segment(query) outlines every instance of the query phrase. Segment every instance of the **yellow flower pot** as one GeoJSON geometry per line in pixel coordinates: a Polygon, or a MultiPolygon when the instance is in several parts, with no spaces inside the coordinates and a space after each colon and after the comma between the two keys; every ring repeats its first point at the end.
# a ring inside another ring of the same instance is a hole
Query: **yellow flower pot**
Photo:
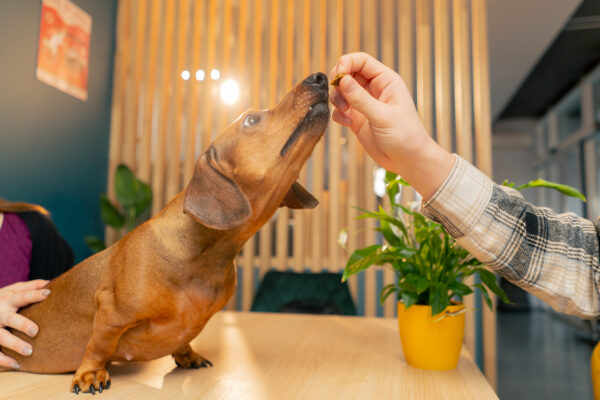
{"type": "MultiPolygon", "coordinates": [[[[431,306],[419,305],[413,305],[407,310],[402,302],[398,302],[398,320],[400,337],[405,358],[408,364],[417,368],[431,370],[448,370],[456,368],[460,355],[464,334],[465,317],[463,313],[453,316],[447,316],[440,321],[434,322],[441,314],[431,318],[431,306]]],[[[444,312],[455,313],[465,308],[463,304],[447,306],[444,312]]]]}

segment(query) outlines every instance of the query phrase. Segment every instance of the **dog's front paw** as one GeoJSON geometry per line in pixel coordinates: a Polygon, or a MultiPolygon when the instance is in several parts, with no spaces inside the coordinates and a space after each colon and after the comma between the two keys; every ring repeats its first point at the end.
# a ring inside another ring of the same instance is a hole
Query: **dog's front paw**
{"type": "Polygon", "coordinates": [[[102,393],[103,390],[109,389],[111,383],[108,371],[104,367],[99,369],[83,371],[78,370],[73,379],[71,385],[71,392],[78,394],[81,392],[86,393],[90,393],[94,396],[96,392],[102,393]]]}
{"type": "Polygon", "coordinates": [[[184,354],[174,354],[172,355],[178,367],[183,368],[192,368],[196,369],[201,368],[205,368],[209,366],[213,366],[212,362],[192,351],[184,354]]]}

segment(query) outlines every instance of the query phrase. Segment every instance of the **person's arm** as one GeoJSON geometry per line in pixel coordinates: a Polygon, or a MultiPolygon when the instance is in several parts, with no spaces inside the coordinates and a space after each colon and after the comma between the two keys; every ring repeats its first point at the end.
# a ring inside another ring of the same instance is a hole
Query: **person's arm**
{"type": "Polygon", "coordinates": [[[557,311],[585,318],[594,318],[600,316],[600,265],[599,261],[600,247],[597,231],[593,223],[572,213],[558,214],[547,208],[537,207],[524,200],[519,191],[496,184],[474,166],[457,156],[455,164],[449,176],[436,193],[422,205],[422,213],[433,220],[440,222],[457,241],[474,256],[500,275],[543,300],[557,311]]]}
{"type": "Polygon", "coordinates": [[[589,318],[600,315],[599,287],[600,277],[598,234],[592,223],[571,213],[558,215],[548,209],[536,207],[526,202],[515,190],[495,185],[489,178],[458,156],[454,156],[437,145],[423,127],[407,89],[399,75],[364,52],[343,55],[331,72],[332,77],[339,73],[347,73],[329,96],[334,108],[333,119],[352,130],[370,156],[381,166],[400,175],[412,185],[424,198],[423,214],[442,223],[461,245],[496,272],[541,298],[558,311],[589,318]]]}
{"type": "MultiPolygon", "coordinates": [[[[31,355],[33,351],[31,345],[12,334],[7,328],[12,328],[20,331],[31,337],[35,337],[39,330],[38,326],[33,322],[19,314],[18,310],[23,307],[32,303],[39,302],[47,298],[50,293],[50,289],[43,288],[49,282],[44,280],[34,280],[26,282],[20,282],[0,288],[0,347],[5,347],[26,356],[31,355]]],[[[19,368],[18,363],[13,359],[0,352],[0,366],[14,368],[19,368]]]]}

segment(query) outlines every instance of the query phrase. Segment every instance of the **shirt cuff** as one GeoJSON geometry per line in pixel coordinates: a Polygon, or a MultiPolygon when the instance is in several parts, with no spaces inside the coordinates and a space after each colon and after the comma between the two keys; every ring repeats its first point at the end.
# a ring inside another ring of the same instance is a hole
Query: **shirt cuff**
{"type": "Polygon", "coordinates": [[[490,200],[494,185],[493,181],[474,166],[455,153],[455,163],[449,175],[437,191],[428,201],[421,204],[421,213],[435,222],[441,223],[454,238],[458,238],[468,235],[481,216],[490,200]]]}

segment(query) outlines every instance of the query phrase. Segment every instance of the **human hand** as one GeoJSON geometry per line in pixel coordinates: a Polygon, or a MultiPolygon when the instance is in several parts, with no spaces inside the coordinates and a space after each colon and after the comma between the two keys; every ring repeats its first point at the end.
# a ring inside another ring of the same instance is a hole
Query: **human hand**
{"type": "MultiPolygon", "coordinates": [[[[47,298],[51,290],[43,287],[49,282],[45,280],[34,280],[26,282],[19,282],[0,288],[0,346],[5,347],[26,356],[32,355],[32,346],[9,332],[7,328],[12,328],[22,332],[31,337],[35,337],[40,329],[36,324],[25,317],[17,313],[18,309],[32,303],[39,302],[47,298]]],[[[15,360],[0,352],[0,366],[4,367],[19,368],[18,364],[15,360]]]]}
{"type": "Polygon", "coordinates": [[[330,100],[334,106],[332,118],[337,122],[351,129],[367,152],[378,164],[388,170],[399,174],[416,188],[425,199],[429,198],[443,182],[451,170],[454,161],[452,155],[440,147],[431,137],[425,129],[406,86],[398,74],[366,53],[352,53],[341,56],[331,72],[331,77],[341,73],[348,73],[330,93],[330,100]]]}

